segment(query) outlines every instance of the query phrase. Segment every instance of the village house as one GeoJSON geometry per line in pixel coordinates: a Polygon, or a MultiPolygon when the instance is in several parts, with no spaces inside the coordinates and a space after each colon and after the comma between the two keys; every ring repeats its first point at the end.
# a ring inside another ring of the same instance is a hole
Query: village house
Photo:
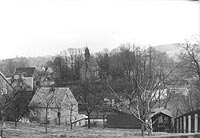
{"type": "Polygon", "coordinates": [[[35,68],[33,67],[25,67],[21,68],[16,68],[13,76],[11,76],[6,78],[13,87],[17,87],[15,86],[18,85],[18,82],[20,78],[23,79],[23,83],[25,83],[27,87],[26,86],[26,91],[33,91],[34,86],[34,82],[35,68]]]}
{"type": "Polygon", "coordinates": [[[68,87],[42,87],[37,90],[32,99],[29,105],[31,111],[30,115],[30,119],[31,121],[35,121],[39,123],[46,123],[46,109],[47,111],[47,115],[48,121],[47,123],[54,124],[63,124],[67,125],[71,123],[80,125],[81,126],[85,125],[85,118],[88,118],[84,115],[82,115],[78,113],[78,103],[73,95],[71,91],[68,87]]]}

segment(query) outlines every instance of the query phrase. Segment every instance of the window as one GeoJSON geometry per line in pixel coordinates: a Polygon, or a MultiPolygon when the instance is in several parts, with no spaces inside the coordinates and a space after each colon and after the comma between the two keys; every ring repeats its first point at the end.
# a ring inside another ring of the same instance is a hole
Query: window
{"type": "Polygon", "coordinates": [[[36,116],[38,114],[35,112],[33,112],[33,116],[36,116]]]}
{"type": "Polygon", "coordinates": [[[158,117],[158,122],[159,124],[163,123],[163,117],[161,116],[158,117]]]}

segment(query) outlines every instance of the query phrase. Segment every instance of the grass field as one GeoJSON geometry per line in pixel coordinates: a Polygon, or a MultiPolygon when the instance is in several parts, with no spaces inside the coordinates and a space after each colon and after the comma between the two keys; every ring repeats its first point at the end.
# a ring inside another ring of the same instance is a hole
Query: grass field
{"type": "MultiPolygon", "coordinates": [[[[116,129],[104,128],[106,129],[100,128],[94,128],[88,129],[84,127],[75,127],[71,130],[70,131],[69,126],[48,126],[48,132],[46,135],[45,131],[44,126],[43,126],[36,124],[32,124],[18,123],[18,126],[16,127],[15,128],[14,123],[10,123],[10,122],[6,124],[6,127],[3,132],[3,138],[127,138],[140,137],[141,133],[141,131],[140,130],[126,129],[116,129]]],[[[166,133],[156,133],[156,135],[163,135],[166,133]]]]}

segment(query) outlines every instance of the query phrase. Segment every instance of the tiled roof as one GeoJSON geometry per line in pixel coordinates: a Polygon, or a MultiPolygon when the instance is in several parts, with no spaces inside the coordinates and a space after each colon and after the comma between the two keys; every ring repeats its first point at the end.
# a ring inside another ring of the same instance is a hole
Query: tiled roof
{"type": "Polygon", "coordinates": [[[32,77],[34,73],[35,69],[35,67],[27,67],[23,68],[16,68],[14,75],[15,74],[23,74],[24,77],[32,77]]]}
{"type": "Polygon", "coordinates": [[[68,87],[56,87],[55,90],[51,90],[51,87],[42,87],[37,90],[31,101],[29,105],[29,107],[38,108],[42,108],[47,106],[47,102],[50,101],[49,108],[57,108],[58,106],[62,108],[64,106],[69,106],[69,104],[77,104],[77,102],[73,95],[71,91],[68,87]]]}

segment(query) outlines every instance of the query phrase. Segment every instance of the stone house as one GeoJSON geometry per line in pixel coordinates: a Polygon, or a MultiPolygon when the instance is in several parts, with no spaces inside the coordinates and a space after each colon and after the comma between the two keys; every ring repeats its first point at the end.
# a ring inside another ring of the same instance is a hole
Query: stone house
{"type": "Polygon", "coordinates": [[[75,122],[82,126],[85,122],[84,118],[86,118],[85,116],[78,114],[78,103],[73,95],[71,91],[68,87],[54,87],[56,88],[50,87],[42,87],[37,90],[32,99],[29,105],[31,111],[30,115],[30,119],[33,121],[37,121],[39,123],[45,123],[46,121],[46,111],[47,109],[47,113],[48,123],[53,124],[65,124],[65,125],[75,122]],[[81,121],[76,121],[79,120],[81,121]],[[82,121],[81,123],[79,122],[82,121]]]}

